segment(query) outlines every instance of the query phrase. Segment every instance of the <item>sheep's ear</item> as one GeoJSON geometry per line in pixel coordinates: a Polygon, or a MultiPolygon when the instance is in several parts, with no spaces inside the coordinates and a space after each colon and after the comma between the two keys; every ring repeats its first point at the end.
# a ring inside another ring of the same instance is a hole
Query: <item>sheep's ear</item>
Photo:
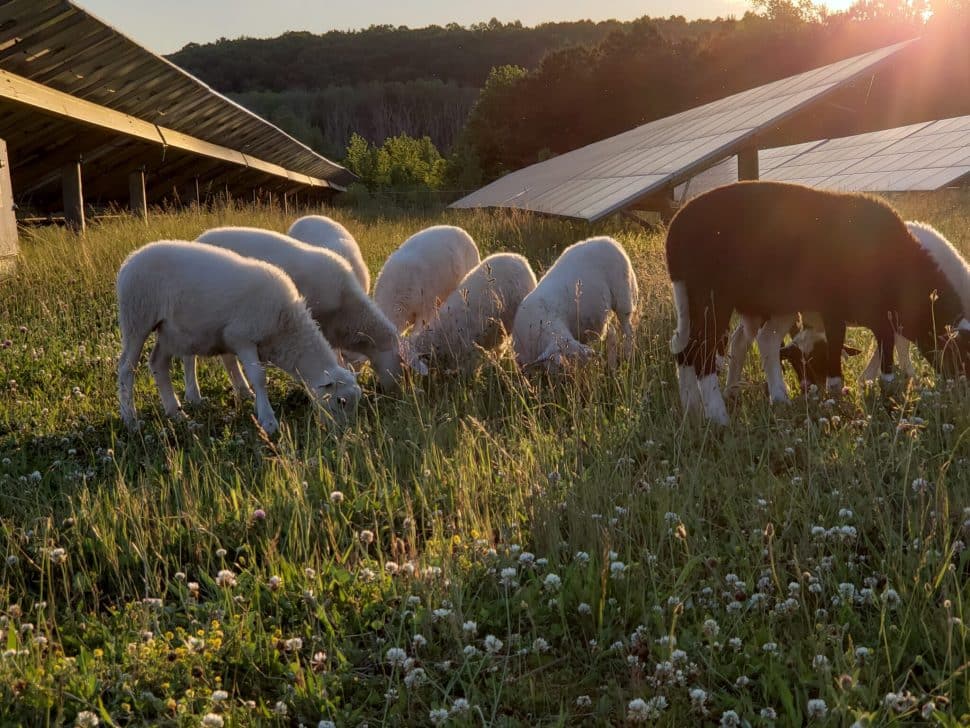
{"type": "Polygon", "coordinates": [[[860,349],[847,345],[843,345],[843,351],[842,355],[845,358],[856,356],[862,353],[860,349]]]}
{"type": "Polygon", "coordinates": [[[402,362],[404,366],[416,372],[421,376],[427,376],[429,373],[429,368],[417,351],[412,341],[402,337],[400,340],[399,350],[402,362]]]}

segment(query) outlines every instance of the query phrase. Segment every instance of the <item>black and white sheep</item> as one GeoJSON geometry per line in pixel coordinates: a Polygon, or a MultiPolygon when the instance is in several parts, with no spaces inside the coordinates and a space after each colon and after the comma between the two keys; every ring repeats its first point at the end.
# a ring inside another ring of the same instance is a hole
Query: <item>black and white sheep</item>
{"type": "Polygon", "coordinates": [[[274,266],[213,247],[178,241],[162,241],[149,244],[128,256],[118,272],[116,285],[122,345],[118,368],[118,384],[121,418],[130,429],[138,425],[134,397],[134,374],[145,342],[154,330],[158,336],[148,361],[167,416],[184,416],[173,388],[169,369],[173,357],[220,355],[230,360],[234,369],[240,361],[255,393],[257,419],[269,435],[278,430],[278,422],[267,397],[264,364],[271,363],[305,386],[315,404],[326,409],[334,420],[342,422],[354,412],[361,393],[353,373],[339,366],[336,355],[317,327],[290,278],[274,266]]]}
{"type": "Polygon", "coordinates": [[[691,200],[671,220],[666,243],[667,264],[674,291],[678,325],[670,346],[677,359],[682,403],[688,411],[702,407],[709,418],[726,425],[728,416],[717,381],[716,356],[724,342],[733,310],[758,322],[804,310],[820,313],[829,347],[825,368],[828,386],[842,388],[841,355],[847,322],[872,329],[879,346],[883,378],[891,379],[895,335],[912,340],[936,367],[951,371],[970,366],[969,271],[961,256],[940,236],[914,237],[890,205],[869,196],[821,191],[797,185],[771,182],[742,182],[713,190],[691,200]]]}

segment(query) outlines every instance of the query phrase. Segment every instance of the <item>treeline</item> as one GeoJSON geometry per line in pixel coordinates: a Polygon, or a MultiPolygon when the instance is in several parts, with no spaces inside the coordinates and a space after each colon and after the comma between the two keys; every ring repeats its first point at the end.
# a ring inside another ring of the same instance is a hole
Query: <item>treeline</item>
{"type": "Polygon", "coordinates": [[[564,49],[548,53],[535,70],[506,65],[493,70],[462,136],[462,144],[489,180],[504,173],[652,121],[752,87],[906,39],[922,36],[921,42],[893,66],[893,71],[878,74],[876,83],[849,101],[849,109],[830,103],[812,111],[810,133],[826,137],[970,113],[970,57],[966,44],[970,34],[970,1],[944,0],[932,3],[933,16],[929,17],[930,3],[917,0],[865,0],[843,14],[828,15],[807,0],[762,0],[763,14],[751,14],[702,37],[667,35],[655,22],[644,19],[612,33],[597,45],[564,49]]]}
{"type": "MultiPolygon", "coordinates": [[[[318,90],[333,86],[354,86],[378,81],[399,82],[433,79],[479,89],[494,66],[511,64],[533,69],[549,51],[571,46],[594,44],[628,24],[613,20],[546,23],[528,28],[518,22],[504,23],[495,20],[466,27],[456,24],[415,28],[377,25],[358,31],[332,31],[322,34],[290,32],[273,39],[223,39],[207,44],[188,44],[169,59],[223,92],[318,90]]],[[[681,18],[655,20],[669,35],[686,34],[701,35],[730,21],[704,20],[688,23],[681,18]]]]}

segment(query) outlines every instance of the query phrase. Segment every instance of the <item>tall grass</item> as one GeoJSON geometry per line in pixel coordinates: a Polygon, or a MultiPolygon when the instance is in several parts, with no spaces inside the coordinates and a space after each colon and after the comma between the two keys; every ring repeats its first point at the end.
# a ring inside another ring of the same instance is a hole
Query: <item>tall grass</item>
{"type": "MultiPolygon", "coordinates": [[[[337,215],[356,234],[372,271],[409,234],[432,223],[454,222],[468,228],[484,251],[523,251],[540,270],[565,245],[597,231],[616,235],[634,259],[643,298],[636,354],[613,369],[603,363],[566,382],[523,378],[507,358],[490,360],[470,379],[440,374],[408,383],[396,394],[378,394],[365,373],[365,397],[354,429],[338,437],[317,429],[304,397],[280,374],[271,375],[271,398],[284,426],[278,438],[264,439],[216,366],[202,366],[200,383],[207,400],[185,425],[165,421],[145,366],[140,370],[136,398],[147,425],[137,435],[124,432],[117,415],[114,368],[119,347],[113,286],[117,266],[131,250],[152,239],[193,237],[214,224],[243,224],[285,230],[291,220],[272,210],[227,209],[103,223],[81,237],[53,228],[29,233],[16,275],[0,288],[0,400],[0,720],[0,724],[252,725],[333,722],[339,725],[511,725],[661,723],[839,724],[929,721],[953,726],[969,721],[966,629],[970,498],[968,393],[966,383],[938,381],[922,362],[916,379],[893,393],[858,387],[838,401],[814,395],[783,408],[770,408],[752,358],[731,429],[721,432],[682,421],[668,341],[673,321],[660,237],[618,223],[595,228],[513,214],[337,215]]],[[[970,205],[963,194],[898,199],[904,215],[933,222],[966,251],[970,246],[970,205]]],[[[869,337],[856,330],[853,342],[871,348],[869,337]]]]}

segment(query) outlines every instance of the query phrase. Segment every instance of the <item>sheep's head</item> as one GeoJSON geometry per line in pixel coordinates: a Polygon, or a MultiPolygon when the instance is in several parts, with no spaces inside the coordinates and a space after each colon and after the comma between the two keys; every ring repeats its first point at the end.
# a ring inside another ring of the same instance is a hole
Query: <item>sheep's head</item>
{"type": "MultiPolygon", "coordinates": [[[[825,337],[810,329],[805,329],[791,340],[793,341],[780,349],[780,357],[782,361],[788,361],[794,370],[804,392],[813,384],[821,389],[826,386],[827,372],[826,364],[829,353],[829,346],[825,337]]],[[[854,347],[843,345],[842,357],[859,355],[861,351],[854,347]]]]}
{"type": "Polygon", "coordinates": [[[566,337],[553,341],[535,361],[527,366],[532,367],[541,367],[550,374],[558,374],[566,369],[580,367],[587,363],[594,355],[594,350],[574,339],[566,337]]]}
{"type": "Polygon", "coordinates": [[[324,410],[332,421],[338,425],[345,425],[354,418],[357,406],[361,396],[361,390],[356,380],[356,375],[349,370],[339,367],[334,367],[325,371],[309,388],[310,393],[315,405],[324,410]]]}

